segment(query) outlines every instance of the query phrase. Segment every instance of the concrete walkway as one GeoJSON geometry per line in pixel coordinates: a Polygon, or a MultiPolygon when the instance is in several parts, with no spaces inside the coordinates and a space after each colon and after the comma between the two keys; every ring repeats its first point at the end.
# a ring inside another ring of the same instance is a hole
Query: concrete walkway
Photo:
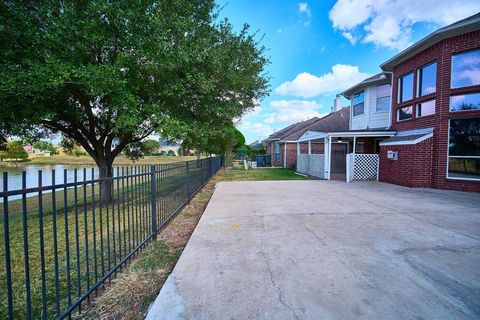
{"type": "Polygon", "coordinates": [[[381,183],[347,183],[331,181],[276,181],[272,182],[228,182],[219,184],[206,210],[176,266],[148,313],[147,319],[420,319],[480,319],[480,194],[423,189],[412,189],[381,183]]]}

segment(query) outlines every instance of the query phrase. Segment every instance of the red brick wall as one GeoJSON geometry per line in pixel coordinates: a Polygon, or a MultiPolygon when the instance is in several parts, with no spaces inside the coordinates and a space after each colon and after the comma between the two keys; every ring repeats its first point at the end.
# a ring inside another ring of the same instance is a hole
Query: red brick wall
{"type": "MultiPolygon", "coordinates": [[[[395,67],[393,71],[394,75],[392,99],[392,126],[398,131],[434,127],[434,133],[432,145],[432,167],[430,180],[430,186],[436,188],[472,191],[480,191],[480,181],[454,180],[446,178],[448,149],[448,131],[449,119],[474,116],[480,116],[480,110],[450,113],[449,108],[450,96],[457,94],[480,92],[480,85],[457,89],[450,89],[451,58],[453,54],[473,49],[480,48],[480,31],[476,31],[447,39],[436,44],[395,67]],[[422,97],[416,98],[417,69],[433,61],[437,62],[437,71],[436,92],[422,97]],[[414,99],[403,103],[397,104],[398,78],[410,71],[414,71],[414,99]],[[436,99],[436,111],[434,115],[416,118],[416,104],[433,98],[436,99]],[[413,119],[397,122],[397,109],[401,107],[413,105],[413,119]]],[[[405,168],[406,172],[412,169],[405,168]]]]}
{"type": "Polygon", "coordinates": [[[380,165],[379,180],[385,182],[411,187],[430,187],[431,183],[432,161],[433,139],[430,138],[415,145],[406,145],[384,146],[380,146],[380,165]],[[388,150],[398,151],[398,160],[387,159],[387,152],[388,150]]]}

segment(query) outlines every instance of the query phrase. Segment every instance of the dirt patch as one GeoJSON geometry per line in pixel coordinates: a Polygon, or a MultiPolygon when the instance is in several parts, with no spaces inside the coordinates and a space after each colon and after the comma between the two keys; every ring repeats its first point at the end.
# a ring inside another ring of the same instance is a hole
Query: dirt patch
{"type": "Polygon", "coordinates": [[[173,269],[206,207],[213,193],[215,184],[221,178],[218,176],[207,184],[159,234],[157,240],[149,244],[125,270],[119,274],[117,278],[113,279],[100,296],[80,314],[73,316],[77,319],[144,319],[149,306],[154,301],[164,282],[173,269]]]}

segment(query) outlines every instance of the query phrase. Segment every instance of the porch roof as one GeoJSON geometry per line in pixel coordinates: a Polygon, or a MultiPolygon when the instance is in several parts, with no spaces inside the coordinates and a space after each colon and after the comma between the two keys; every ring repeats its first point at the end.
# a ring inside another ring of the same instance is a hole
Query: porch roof
{"type": "Polygon", "coordinates": [[[433,136],[433,128],[424,128],[426,129],[421,129],[405,131],[400,131],[394,136],[381,142],[380,141],[380,146],[403,145],[413,145],[421,142],[433,136]]]}
{"type": "Polygon", "coordinates": [[[298,142],[303,142],[331,137],[343,137],[347,138],[360,137],[393,137],[396,133],[395,131],[383,130],[348,130],[350,131],[333,132],[329,132],[309,131],[305,132],[298,140],[298,142]]]}

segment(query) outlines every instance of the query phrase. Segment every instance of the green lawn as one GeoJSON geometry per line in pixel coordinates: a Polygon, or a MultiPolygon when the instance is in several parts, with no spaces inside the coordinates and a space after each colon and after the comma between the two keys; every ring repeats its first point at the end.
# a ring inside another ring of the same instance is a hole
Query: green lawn
{"type": "Polygon", "coordinates": [[[226,176],[221,176],[220,180],[227,181],[248,181],[271,180],[301,180],[310,179],[307,177],[296,174],[294,169],[274,168],[261,168],[245,170],[242,168],[237,169],[228,171],[226,176]]]}
{"type": "MultiPolygon", "coordinates": [[[[55,155],[50,157],[36,156],[30,155],[30,158],[24,161],[18,163],[18,166],[35,164],[40,165],[46,164],[51,165],[59,164],[68,165],[95,165],[95,163],[91,157],[87,155],[78,157],[74,156],[63,155],[55,155]]],[[[121,155],[116,158],[114,162],[114,166],[123,165],[131,165],[154,164],[172,163],[177,162],[192,160],[196,159],[196,156],[147,156],[134,162],[121,155]]],[[[0,166],[11,166],[15,165],[14,160],[8,161],[0,162],[0,166]]]]}

